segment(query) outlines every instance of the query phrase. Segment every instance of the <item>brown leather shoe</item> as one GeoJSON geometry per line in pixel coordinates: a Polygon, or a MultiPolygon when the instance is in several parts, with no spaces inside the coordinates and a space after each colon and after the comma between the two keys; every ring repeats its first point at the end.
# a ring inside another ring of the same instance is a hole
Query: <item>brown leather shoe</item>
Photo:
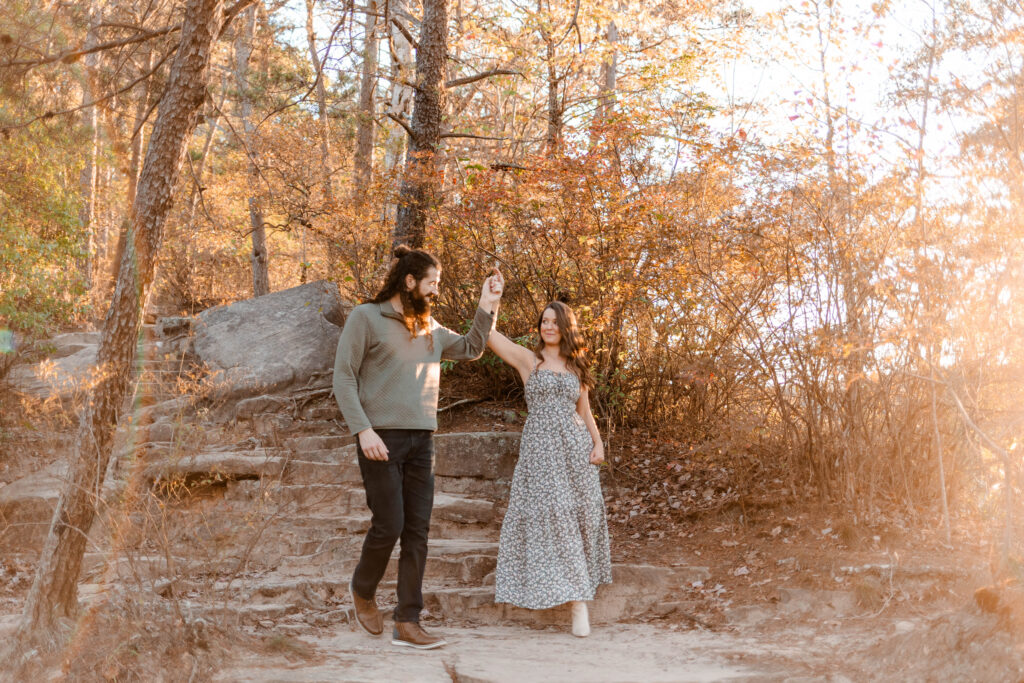
{"type": "Polygon", "coordinates": [[[350,582],[349,588],[350,596],[353,602],[355,620],[359,627],[367,633],[374,636],[379,636],[383,631],[383,618],[376,604],[375,600],[365,600],[356,594],[350,582]]]}
{"type": "Polygon", "coordinates": [[[424,650],[438,648],[447,644],[443,638],[429,634],[416,622],[395,622],[393,630],[392,645],[411,647],[424,650]]]}

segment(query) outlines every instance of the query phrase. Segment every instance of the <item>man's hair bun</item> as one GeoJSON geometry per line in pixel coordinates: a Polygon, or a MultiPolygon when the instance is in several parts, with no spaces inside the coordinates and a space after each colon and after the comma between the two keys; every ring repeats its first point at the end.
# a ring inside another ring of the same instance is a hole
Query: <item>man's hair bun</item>
{"type": "Polygon", "coordinates": [[[394,248],[393,255],[396,258],[400,258],[407,254],[413,250],[406,244],[401,244],[394,248]]]}

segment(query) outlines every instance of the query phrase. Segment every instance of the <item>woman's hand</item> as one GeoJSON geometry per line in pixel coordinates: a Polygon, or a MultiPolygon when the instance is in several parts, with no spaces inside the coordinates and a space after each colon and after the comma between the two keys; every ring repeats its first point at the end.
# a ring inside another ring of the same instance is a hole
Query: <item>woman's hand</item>
{"type": "Polygon", "coordinates": [[[493,313],[497,303],[500,299],[503,292],[505,282],[503,277],[497,267],[493,267],[491,275],[486,278],[483,284],[481,293],[479,306],[484,310],[493,313]]]}
{"type": "Polygon", "coordinates": [[[598,440],[591,451],[589,457],[590,464],[598,465],[604,462],[605,456],[603,444],[598,440]]]}

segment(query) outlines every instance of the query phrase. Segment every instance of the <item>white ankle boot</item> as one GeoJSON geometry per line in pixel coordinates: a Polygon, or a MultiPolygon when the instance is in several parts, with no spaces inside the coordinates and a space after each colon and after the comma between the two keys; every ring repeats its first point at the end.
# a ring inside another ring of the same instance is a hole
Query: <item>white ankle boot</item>
{"type": "Polygon", "coordinates": [[[572,619],[572,635],[579,637],[587,637],[590,633],[590,629],[588,611],[586,602],[581,601],[573,601],[571,605],[572,619]]]}

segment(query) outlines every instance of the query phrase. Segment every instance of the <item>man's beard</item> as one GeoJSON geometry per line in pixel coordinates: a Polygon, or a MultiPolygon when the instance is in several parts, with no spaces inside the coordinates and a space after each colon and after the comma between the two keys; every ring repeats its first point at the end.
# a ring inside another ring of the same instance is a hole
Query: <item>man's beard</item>
{"type": "Polygon", "coordinates": [[[405,314],[408,317],[411,311],[412,317],[423,319],[429,318],[431,311],[431,301],[432,297],[423,295],[418,290],[406,290],[399,293],[405,314]]]}
{"type": "Polygon", "coordinates": [[[430,331],[431,301],[432,297],[423,295],[417,290],[404,290],[400,294],[405,322],[407,327],[414,338],[422,331],[426,331],[431,350],[433,346],[430,331]]]}

